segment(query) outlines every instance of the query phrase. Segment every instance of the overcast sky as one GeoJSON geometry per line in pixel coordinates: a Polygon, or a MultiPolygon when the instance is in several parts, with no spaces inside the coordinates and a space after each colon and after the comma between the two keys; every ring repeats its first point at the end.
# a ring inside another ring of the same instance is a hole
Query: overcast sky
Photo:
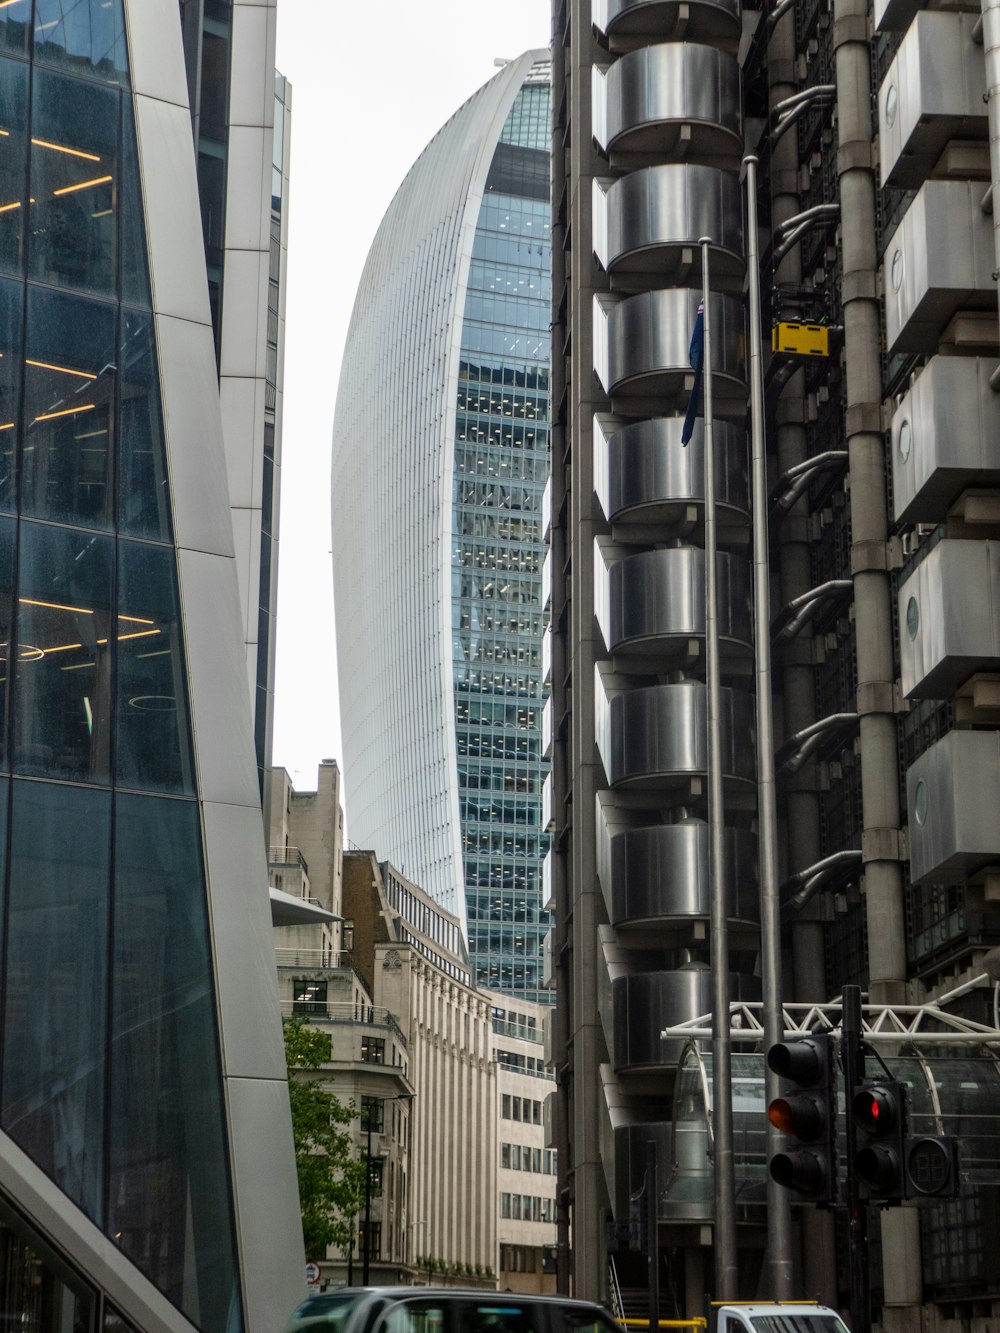
{"type": "Polygon", "coordinates": [[[289,218],[274,763],[289,769],[298,790],[314,789],[316,764],[325,756],[342,760],[337,690],[330,554],[330,439],[341,356],[354,298],[366,255],[383,214],[405,174],[430,139],[467,98],[496,72],[493,61],[549,44],[551,0],[279,0],[276,64],[293,85],[289,218]]]}

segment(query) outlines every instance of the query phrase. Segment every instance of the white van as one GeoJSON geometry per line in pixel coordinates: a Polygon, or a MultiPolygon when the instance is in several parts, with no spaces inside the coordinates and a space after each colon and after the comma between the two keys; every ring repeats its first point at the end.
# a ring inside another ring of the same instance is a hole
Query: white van
{"type": "Polygon", "coordinates": [[[846,1326],[834,1310],[818,1304],[785,1302],[712,1306],[709,1333],[848,1333],[846,1326]]]}

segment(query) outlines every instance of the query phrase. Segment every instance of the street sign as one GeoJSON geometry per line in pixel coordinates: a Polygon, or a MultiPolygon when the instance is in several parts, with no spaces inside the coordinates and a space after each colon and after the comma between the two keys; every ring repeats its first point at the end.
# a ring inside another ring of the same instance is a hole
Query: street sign
{"type": "Polygon", "coordinates": [[[321,1271],[319,1265],[313,1262],[306,1263],[306,1278],[307,1284],[311,1286],[319,1283],[321,1275],[321,1271]]]}

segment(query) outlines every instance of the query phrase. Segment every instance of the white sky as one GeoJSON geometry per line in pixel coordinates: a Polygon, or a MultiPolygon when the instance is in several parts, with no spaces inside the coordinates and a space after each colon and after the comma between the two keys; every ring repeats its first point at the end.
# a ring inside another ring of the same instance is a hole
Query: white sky
{"type": "Polygon", "coordinates": [[[330,554],[330,440],[340,361],[356,290],[367,253],[382,216],[407,171],[436,132],[461,104],[495,73],[494,59],[549,45],[551,0],[278,0],[277,66],[293,84],[285,361],[274,763],[288,768],[299,791],[313,789],[320,758],[342,759],[337,690],[330,554]]]}

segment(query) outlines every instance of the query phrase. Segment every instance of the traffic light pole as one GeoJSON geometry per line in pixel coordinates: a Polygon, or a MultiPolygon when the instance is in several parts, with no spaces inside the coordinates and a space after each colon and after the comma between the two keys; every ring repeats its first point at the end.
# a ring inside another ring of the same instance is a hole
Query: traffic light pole
{"type": "Polygon", "coordinates": [[[658,1179],[657,1146],[655,1140],[648,1140],[646,1146],[646,1170],[645,1187],[647,1194],[647,1233],[645,1239],[648,1267],[648,1323],[649,1333],[659,1333],[658,1207],[658,1179]]]}
{"type": "Polygon", "coordinates": [[[861,1195],[855,1160],[857,1151],[857,1128],[852,1111],[855,1096],[865,1080],[865,1059],[862,1035],[861,992],[858,986],[843,986],[841,1031],[845,1094],[846,1164],[846,1193],[848,1217],[848,1272],[852,1333],[871,1333],[870,1268],[868,1240],[868,1207],[861,1195]]]}

